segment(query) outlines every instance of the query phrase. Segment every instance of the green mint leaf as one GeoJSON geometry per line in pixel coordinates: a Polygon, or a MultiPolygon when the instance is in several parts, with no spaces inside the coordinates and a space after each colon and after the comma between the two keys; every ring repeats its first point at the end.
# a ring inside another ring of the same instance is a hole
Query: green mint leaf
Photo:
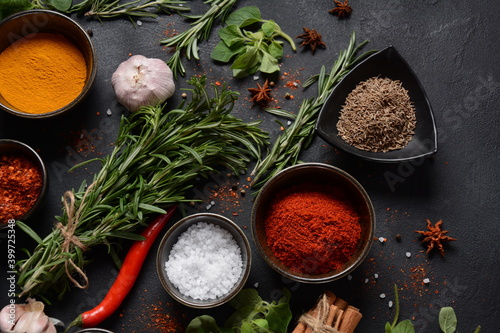
{"type": "Polygon", "coordinates": [[[225,20],[225,24],[230,25],[236,25],[240,27],[244,27],[261,21],[262,20],[260,11],[258,7],[254,6],[248,6],[240,9],[230,14],[225,20]]]}
{"type": "Polygon", "coordinates": [[[212,51],[211,56],[212,59],[218,61],[224,62],[228,62],[235,56],[244,52],[245,48],[244,43],[238,43],[234,44],[229,47],[222,41],[220,41],[212,51]]]}
{"type": "Polygon", "coordinates": [[[439,324],[442,331],[442,332],[447,333],[453,333],[456,331],[457,325],[457,318],[454,309],[451,307],[442,307],[439,313],[439,324]]]}
{"type": "Polygon", "coordinates": [[[222,41],[229,47],[235,43],[244,41],[244,36],[240,29],[235,25],[229,25],[229,26],[222,28],[218,30],[218,34],[222,41]]]}
{"type": "Polygon", "coordinates": [[[254,332],[252,327],[250,323],[246,322],[243,322],[241,326],[241,333],[252,333],[254,332]]]}
{"type": "Polygon", "coordinates": [[[264,23],[263,23],[261,28],[264,33],[265,36],[267,37],[271,37],[274,33],[276,29],[276,24],[273,20],[269,20],[264,23]]]}
{"type": "Polygon", "coordinates": [[[402,321],[398,324],[392,329],[392,333],[415,333],[415,331],[412,322],[408,319],[402,321]]]}
{"type": "Polygon", "coordinates": [[[250,304],[246,306],[242,306],[228,317],[224,324],[224,327],[231,328],[239,328],[242,324],[243,321],[255,310],[256,306],[254,304],[250,304]]]}
{"type": "Polygon", "coordinates": [[[64,12],[68,11],[72,5],[72,0],[48,0],[46,1],[49,6],[59,11],[64,12]]]}
{"type": "Polygon", "coordinates": [[[278,60],[272,56],[272,55],[267,52],[263,51],[260,52],[261,56],[261,64],[259,68],[260,71],[266,73],[273,73],[280,70],[280,68],[278,64],[278,60]]]}
{"type": "Polygon", "coordinates": [[[283,55],[283,51],[282,42],[273,40],[269,46],[268,49],[268,51],[271,55],[272,56],[277,59],[281,59],[283,55]]]}
{"type": "Polygon", "coordinates": [[[270,305],[267,313],[266,318],[269,324],[269,328],[272,332],[279,333],[287,333],[287,329],[290,322],[292,318],[292,314],[290,308],[289,303],[282,303],[277,305],[270,305]]]}
{"type": "Polygon", "coordinates": [[[236,78],[244,78],[257,72],[259,68],[259,64],[255,66],[247,69],[233,69],[233,76],[236,78]]]}
{"type": "Polygon", "coordinates": [[[221,332],[220,328],[218,327],[214,318],[210,316],[206,315],[202,315],[193,319],[188,325],[185,332],[188,333],[217,333],[221,332]]]}
{"type": "Polygon", "coordinates": [[[242,54],[237,57],[230,68],[233,69],[246,69],[251,68],[257,66],[261,61],[261,57],[262,57],[261,53],[258,48],[251,46],[247,46],[246,49],[245,53],[242,54]]]}

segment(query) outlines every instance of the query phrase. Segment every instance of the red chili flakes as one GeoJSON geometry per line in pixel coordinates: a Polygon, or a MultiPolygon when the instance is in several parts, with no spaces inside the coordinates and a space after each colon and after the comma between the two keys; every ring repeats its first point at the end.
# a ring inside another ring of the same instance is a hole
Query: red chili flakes
{"type": "Polygon", "coordinates": [[[0,223],[7,223],[9,219],[15,219],[20,217],[26,213],[35,203],[40,193],[42,186],[42,175],[40,170],[32,161],[21,155],[0,155],[0,223]]]}

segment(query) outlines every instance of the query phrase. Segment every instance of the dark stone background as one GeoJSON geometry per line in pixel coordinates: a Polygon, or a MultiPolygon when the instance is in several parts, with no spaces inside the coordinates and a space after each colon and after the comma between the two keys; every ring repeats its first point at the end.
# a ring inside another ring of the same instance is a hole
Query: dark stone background
{"type": "MultiPolygon", "coordinates": [[[[273,19],[292,37],[302,34],[302,27],[314,28],[322,34],[328,48],[317,50],[314,56],[302,47],[295,53],[286,45],[281,72],[291,73],[279,82],[273,94],[282,108],[297,112],[301,99],[314,96],[314,88],[292,90],[283,86],[291,77],[302,81],[319,72],[321,66],[331,67],[340,50],[345,48],[352,30],[357,32],[358,41],[371,40],[365,50],[394,45],[415,71],[426,91],[434,110],[439,135],[438,152],[434,158],[421,162],[392,165],[369,163],[337,151],[318,138],[301,156],[302,160],[328,163],[342,168],[357,178],[371,196],[377,215],[376,237],[387,237],[386,243],[374,242],[368,258],[352,275],[352,280],[344,279],[324,285],[306,285],[284,280],[266,265],[254,248],[252,271],[246,287],[256,287],[263,299],[272,300],[283,286],[292,290],[292,308],[295,318],[311,307],[323,290],[328,289],[360,309],[364,316],[358,327],[358,332],[382,332],[386,321],[392,321],[394,310],[387,303],[394,299],[393,284],[400,286],[401,319],[411,318],[418,332],[439,332],[437,313],[441,306],[453,306],[457,314],[459,331],[471,332],[480,324],[484,332],[494,332],[500,321],[498,300],[500,296],[498,226],[500,180],[498,175],[500,70],[498,65],[500,5],[494,0],[478,2],[428,0],[418,1],[352,1],[353,13],[348,19],[340,20],[327,12],[335,6],[331,0],[301,0],[291,1],[241,0],[236,6],[256,5],[261,9],[263,18],[273,19]],[[425,218],[435,222],[442,219],[445,227],[458,241],[447,244],[444,259],[437,251],[427,255],[415,230],[425,229],[425,218]],[[283,98],[287,91],[295,96],[294,101],[283,98]],[[388,175],[399,176],[397,183],[388,181],[388,175]],[[396,233],[402,236],[402,242],[395,242],[396,233]],[[421,283],[424,277],[431,279],[428,285],[421,283]]],[[[116,102],[110,79],[118,64],[127,59],[129,53],[168,59],[169,53],[159,43],[166,32],[183,31],[188,24],[178,16],[161,15],[157,20],[141,20],[143,24],[135,27],[126,19],[103,21],[76,18],[85,29],[92,29],[98,60],[97,78],[88,99],[69,114],[53,119],[34,121],[16,118],[6,113],[0,113],[0,137],[21,140],[39,151],[49,170],[50,185],[44,206],[30,223],[41,236],[49,231],[61,210],[60,199],[65,190],[78,187],[83,179],[90,180],[97,163],[67,174],[69,167],[86,159],[102,156],[112,149],[123,108],[116,102]]],[[[174,302],[161,287],[155,269],[156,244],[150,254],[136,285],[119,310],[101,325],[116,332],[171,332],[154,327],[155,317],[161,313],[184,323],[200,314],[211,314],[222,324],[232,310],[227,304],[212,310],[193,310],[174,302]]],[[[233,80],[229,67],[212,63],[209,56],[217,40],[215,33],[219,26],[217,21],[210,39],[200,44],[200,62],[185,61],[187,76],[176,81],[179,88],[187,87],[186,79],[194,74],[207,74],[210,82],[226,80],[232,89],[242,92],[233,114],[245,119],[262,119],[264,127],[274,138],[280,131],[273,117],[250,103],[247,88],[255,85],[253,77],[242,80],[233,80]]],[[[115,266],[102,254],[106,249],[98,249],[91,254],[96,260],[87,270],[92,283],[87,291],[74,290],[62,301],[47,306],[46,313],[68,323],[80,313],[93,307],[101,300],[117,273],[115,266]]],[[[251,196],[247,195],[238,206],[227,207],[227,203],[217,201],[210,211],[226,215],[242,227],[251,240],[250,224],[251,196]]],[[[213,184],[225,186],[230,182],[222,174],[199,184],[197,193],[208,203],[213,184]]],[[[16,246],[32,248],[33,244],[18,231],[16,246]]],[[[188,2],[195,13],[202,13],[207,7],[200,1],[188,2]]],[[[169,104],[173,107],[181,100],[179,90],[169,104]]],[[[1,290],[0,297],[2,305],[8,302],[7,291],[1,290]]],[[[246,174],[239,179],[239,186],[246,185],[246,174]]],[[[205,206],[200,206],[187,212],[206,211],[205,206]]],[[[5,237],[0,235],[0,241],[5,249],[5,237]]],[[[2,276],[6,264],[1,262],[2,276]]],[[[2,290],[7,285],[2,277],[2,290]]]]}

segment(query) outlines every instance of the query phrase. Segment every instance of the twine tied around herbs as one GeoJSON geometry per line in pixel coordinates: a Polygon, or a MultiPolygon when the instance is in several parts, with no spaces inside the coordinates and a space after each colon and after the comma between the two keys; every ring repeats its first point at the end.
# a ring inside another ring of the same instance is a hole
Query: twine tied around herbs
{"type": "MultiPolygon", "coordinates": [[[[61,232],[64,239],[62,246],[62,252],[69,253],[69,251],[71,244],[78,247],[84,251],[87,248],[75,234],[76,229],[79,221],[80,213],[80,209],[75,212],[75,194],[71,191],[66,191],[63,197],[64,205],[68,220],[66,225],[63,225],[60,221],[56,226],[61,232]]],[[[65,261],[65,268],[67,276],[72,283],[79,288],[86,289],[89,285],[89,279],[82,269],[75,264],[71,257],[65,261]],[[83,285],[76,280],[70,270],[69,264],[84,281],[83,285]]],[[[85,193],[84,198],[92,186],[94,184],[91,184],[85,193]]]]}
{"type": "Polygon", "coordinates": [[[322,299],[318,303],[317,307],[313,313],[305,313],[300,317],[298,322],[310,328],[312,333],[341,333],[333,327],[327,324],[325,324],[329,315],[330,304],[329,304],[327,296],[323,295],[322,299]]]}

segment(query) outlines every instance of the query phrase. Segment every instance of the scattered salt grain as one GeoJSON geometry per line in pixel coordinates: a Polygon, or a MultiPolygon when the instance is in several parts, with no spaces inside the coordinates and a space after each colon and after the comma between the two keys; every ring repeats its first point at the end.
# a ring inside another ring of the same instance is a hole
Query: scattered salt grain
{"type": "Polygon", "coordinates": [[[110,110],[109,108],[106,112],[108,116],[111,116],[112,114],[111,108],[110,110]]]}
{"type": "Polygon", "coordinates": [[[406,252],[406,257],[410,258],[411,257],[411,253],[410,252],[406,252]]]}
{"type": "Polygon", "coordinates": [[[230,233],[218,225],[204,222],[200,222],[191,226],[183,233],[179,237],[177,241],[173,246],[165,265],[165,269],[169,280],[181,293],[192,298],[202,300],[215,299],[228,293],[237,282],[242,274],[243,264],[240,248],[230,233]]]}
{"type": "Polygon", "coordinates": [[[386,297],[385,293],[381,293],[383,294],[380,294],[380,298],[384,299],[386,297]]]}
{"type": "Polygon", "coordinates": [[[424,277],[423,282],[426,284],[430,283],[430,279],[429,278],[425,278],[424,277]]]}
{"type": "Polygon", "coordinates": [[[379,276],[376,272],[374,275],[375,280],[376,278],[377,280],[379,276]]]}
{"type": "Polygon", "coordinates": [[[209,210],[212,206],[213,205],[209,204],[206,206],[206,210],[209,210]]]}
{"type": "Polygon", "coordinates": [[[386,240],[387,239],[383,237],[379,237],[379,239],[378,239],[380,243],[384,243],[386,240]]]}
{"type": "Polygon", "coordinates": [[[254,285],[255,288],[258,288],[259,284],[257,281],[254,285]]]}
{"type": "Polygon", "coordinates": [[[353,276],[349,274],[347,277],[348,281],[351,281],[353,277],[351,277],[353,276]]]}
{"type": "Polygon", "coordinates": [[[142,26],[143,22],[142,24],[142,21],[138,20],[137,23],[138,26],[142,26]]]}
{"type": "Polygon", "coordinates": [[[253,80],[258,80],[259,78],[259,76],[253,76],[253,80]]]}
{"type": "Polygon", "coordinates": [[[392,308],[393,304],[393,301],[389,301],[388,304],[389,308],[392,308]]]}
{"type": "Polygon", "coordinates": [[[367,283],[369,282],[369,279],[367,277],[364,282],[367,283]]]}

